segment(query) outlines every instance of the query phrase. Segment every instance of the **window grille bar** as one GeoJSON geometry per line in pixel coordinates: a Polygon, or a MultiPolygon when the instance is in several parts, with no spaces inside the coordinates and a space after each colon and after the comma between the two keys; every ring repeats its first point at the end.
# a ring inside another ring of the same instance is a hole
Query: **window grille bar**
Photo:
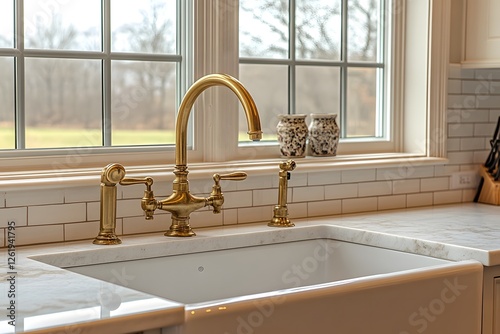
{"type": "Polygon", "coordinates": [[[17,149],[22,149],[26,148],[25,113],[25,64],[23,55],[24,45],[24,19],[23,21],[24,13],[24,0],[14,1],[15,37],[15,49],[20,53],[15,56],[14,68],[15,88],[15,147],[17,149]]]}

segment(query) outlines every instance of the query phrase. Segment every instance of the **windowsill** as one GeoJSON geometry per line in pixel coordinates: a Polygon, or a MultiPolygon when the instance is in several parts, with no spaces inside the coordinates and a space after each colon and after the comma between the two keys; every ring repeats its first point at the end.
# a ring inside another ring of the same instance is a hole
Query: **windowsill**
{"type": "MultiPolygon", "coordinates": [[[[449,159],[443,158],[420,156],[413,154],[391,154],[350,155],[331,157],[316,157],[294,158],[297,164],[296,173],[351,170],[355,169],[359,170],[371,168],[392,168],[399,167],[404,168],[428,165],[442,165],[447,163],[449,159]]],[[[9,172],[0,173],[0,191],[60,188],[99,185],[100,181],[101,168],[76,168],[60,170],[38,170],[26,172],[9,172]]],[[[215,163],[189,163],[189,179],[196,179],[211,178],[214,172],[229,172],[238,170],[246,172],[250,175],[275,175],[279,169],[278,164],[287,158],[234,161],[215,163]]],[[[157,165],[125,167],[128,177],[151,176],[157,181],[173,181],[173,164],[165,166],[157,165]]]]}

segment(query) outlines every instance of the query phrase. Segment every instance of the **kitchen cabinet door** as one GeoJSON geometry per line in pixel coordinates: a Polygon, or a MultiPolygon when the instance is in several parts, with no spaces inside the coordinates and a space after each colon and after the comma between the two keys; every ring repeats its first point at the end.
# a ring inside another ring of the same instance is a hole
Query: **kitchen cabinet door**
{"type": "Polygon", "coordinates": [[[465,48],[463,66],[474,68],[500,68],[500,0],[466,0],[465,9],[465,39],[464,44],[465,48]]]}
{"type": "Polygon", "coordinates": [[[493,317],[493,333],[496,334],[500,334],[500,277],[496,277],[494,280],[494,296],[493,317]]]}

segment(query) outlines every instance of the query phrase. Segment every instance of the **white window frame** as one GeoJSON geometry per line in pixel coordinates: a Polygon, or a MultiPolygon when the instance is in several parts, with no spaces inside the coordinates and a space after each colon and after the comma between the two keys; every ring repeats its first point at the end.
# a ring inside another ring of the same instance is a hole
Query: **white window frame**
{"type": "MultiPolygon", "coordinates": [[[[392,103],[394,109],[400,108],[404,112],[394,118],[396,128],[395,137],[399,138],[395,152],[384,154],[362,154],[355,151],[351,154],[328,158],[303,158],[298,161],[301,171],[383,167],[446,163],[446,110],[450,28],[450,0],[435,1],[429,0],[394,0],[396,10],[410,15],[398,15],[394,25],[396,42],[406,46],[399,49],[393,60],[394,65],[405,69],[396,75],[391,88],[400,92],[392,103]],[[423,25],[428,28],[428,34],[422,38],[415,40],[423,25]]],[[[25,187],[93,185],[101,168],[112,161],[122,163],[131,174],[156,175],[160,178],[171,179],[174,156],[172,150],[162,149],[147,150],[142,148],[130,150],[123,148],[113,148],[114,153],[88,154],[89,148],[67,150],[66,155],[28,155],[18,152],[6,157],[1,156],[0,189],[5,190],[25,187]]],[[[282,160],[278,155],[276,146],[262,146],[238,147],[238,101],[226,88],[211,88],[202,94],[193,111],[194,132],[193,149],[188,151],[189,178],[208,177],[216,170],[242,169],[257,174],[276,173],[277,163],[282,160]]],[[[193,68],[192,77],[196,78],[209,73],[222,72],[238,77],[238,52],[227,51],[238,47],[238,14],[237,0],[187,0],[185,6],[195,6],[194,25],[187,21],[183,37],[190,34],[189,28],[193,26],[194,43],[186,46],[187,59],[200,59],[193,68]],[[228,20],[220,20],[222,14],[228,20]]]]}
{"type": "MultiPolygon", "coordinates": [[[[391,114],[393,133],[390,144],[382,143],[374,143],[373,148],[367,150],[365,145],[347,142],[339,144],[339,156],[332,159],[304,159],[309,164],[333,163],[339,160],[364,160],[372,151],[374,159],[401,157],[424,158],[444,158],[446,133],[445,121],[449,54],[449,26],[451,5],[450,1],[393,0],[395,21],[391,28],[394,36],[393,43],[405,46],[393,54],[391,68],[404,69],[388,75],[393,75],[389,89],[394,90],[394,98],[387,103],[391,114]],[[381,153],[380,145],[384,145],[382,150],[388,154],[381,153]],[[427,29],[427,34],[422,34],[422,29],[427,29]],[[411,38],[411,43],[405,42],[411,38]]],[[[210,124],[217,137],[205,142],[206,161],[228,161],[244,159],[245,157],[276,158],[278,150],[276,145],[258,145],[237,147],[237,128],[236,124],[238,101],[228,92],[211,92],[210,111],[203,109],[206,124],[210,124]]],[[[197,13],[208,17],[213,13],[225,12],[234,15],[230,21],[215,20],[209,28],[199,27],[200,34],[205,34],[205,48],[200,52],[205,62],[197,66],[196,76],[216,72],[225,72],[238,78],[238,37],[234,32],[238,31],[237,11],[232,0],[218,0],[205,4],[205,13],[197,13]],[[219,49],[221,45],[225,46],[223,51],[219,49]]]]}

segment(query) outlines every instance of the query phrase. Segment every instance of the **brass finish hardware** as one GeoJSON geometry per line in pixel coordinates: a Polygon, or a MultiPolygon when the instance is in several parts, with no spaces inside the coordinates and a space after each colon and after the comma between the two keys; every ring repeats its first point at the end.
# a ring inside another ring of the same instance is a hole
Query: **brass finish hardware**
{"type": "MultiPolygon", "coordinates": [[[[211,74],[203,77],[196,81],[188,90],[183,99],[179,108],[176,125],[176,145],[175,149],[176,157],[176,164],[174,170],[173,192],[171,196],[158,202],[158,209],[169,211],[171,213],[172,223],[169,230],[164,234],[167,236],[175,236],[186,237],[195,235],[190,226],[189,221],[190,213],[203,207],[215,203],[214,212],[220,212],[220,199],[211,196],[207,199],[191,195],[189,189],[187,159],[187,127],[190,113],[195,101],[200,94],[208,88],[214,86],[225,86],[235,93],[242,105],[247,119],[247,124],[249,129],[248,133],[251,140],[260,140],[262,135],[259,115],[253,99],[250,94],[240,82],[231,76],[223,74],[211,74]]],[[[217,188],[217,181],[214,187],[217,188]]]]}
{"type": "Polygon", "coordinates": [[[220,183],[219,185],[220,180],[245,180],[248,175],[244,172],[234,172],[229,174],[219,174],[217,173],[213,175],[214,185],[213,185],[211,194],[207,201],[209,206],[210,204],[213,208],[213,213],[220,213],[224,200],[223,194],[221,190],[220,183]]]}
{"type": "Polygon", "coordinates": [[[124,178],[119,184],[123,185],[146,184],[146,189],[144,192],[143,198],[141,200],[141,207],[144,211],[146,220],[152,220],[153,218],[154,210],[156,210],[157,206],[156,200],[153,192],[151,188],[154,181],[151,177],[146,177],[142,178],[124,178]]]}
{"type": "Polygon", "coordinates": [[[278,203],[274,208],[274,215],[270,223],[268,223],[268,226],[275,227],[291,227],[296,226],[288,219],[287,196],[288,184],[288,180],[290,176],[290,171],[292,171],[296,168],[296,164],[294,160],[290,160],[280,163],[279,180],[278,203]]]}
{"type": "Polygon", "coordinates": [[[102,171],[101,175],[100,196],[100,230],[98,235],[92,243],[100,245],[113,245],[120,244],[121,240],[117,237],[115,232],[116,224],[116,201],[117,193],[116,184],[120,182],[125,176],[125,170],[122,165],[115,163],[107,165],[102,171]]]}
{"type": "Polygon", "coordinates": [[[192,195],[189,190],[187,159],[187,128],[189,115],[197,97],[208,88],[214,86],[226,86],[237,96],[243,107],[247,120],[249,139],[254,140],[260,140],[262,135],[260,119],[258,112],[252,97],[242,84],[233,77],[223,74],[211,74],[201,78],[192,85],[185,95],[179,108],[176,125],[175,165],[174,172],[173,191],[170,196],[162,200],[156,200],[151,189],[154,180],[148,177],[135,179],[131,178],[125,178],[125,169],[120,164],[110,164],[104,168],[101,183],[101,230],[94,243],[101,244],[116,244],[121,242],[114,234],[116,215],[116,184],[127,185],[144,183],[147,187],[141,200],[141,206],[148,220],[152,219],[156,209],[164,210],[170,212],[172,221],[170,228],[164,235],[168,236],[188,237],[196,235],[189,224],[190,213],[206,206],[213,206],[213,213],[220,213],[224,199],[220,184],[220,180],[246,180],[246,173],[238,172],[227,174],[213,174],[214,184],[210,196],[205,198],[192,195]]]}

